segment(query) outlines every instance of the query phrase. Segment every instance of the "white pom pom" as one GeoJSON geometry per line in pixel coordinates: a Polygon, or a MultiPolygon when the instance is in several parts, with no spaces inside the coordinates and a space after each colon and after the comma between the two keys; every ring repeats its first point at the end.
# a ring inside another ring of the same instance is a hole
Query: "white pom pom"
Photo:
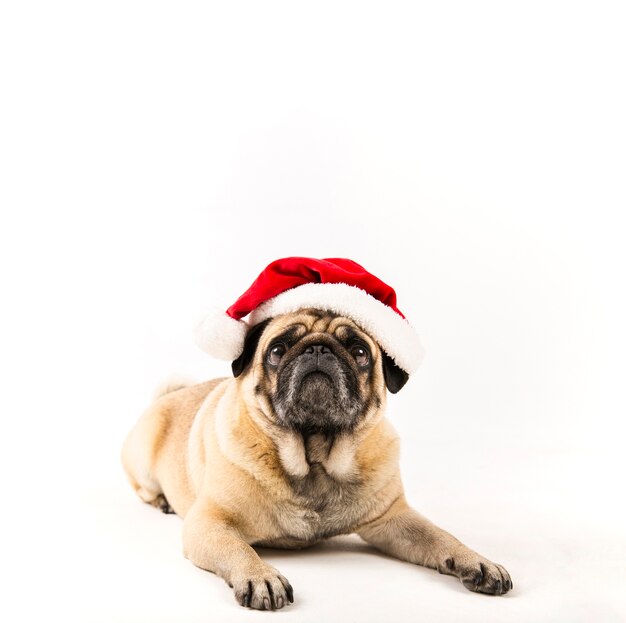
{"type": "Polygon", "coordinates": [[[218,309],[210,310],[201,321],[197,323],[194,331],[195,341],[200,348],[209,354],[219,359],[234,361],[242,353],[244,342],[248,327],[247,323],[232,318],[223,311],[218,309]]]}

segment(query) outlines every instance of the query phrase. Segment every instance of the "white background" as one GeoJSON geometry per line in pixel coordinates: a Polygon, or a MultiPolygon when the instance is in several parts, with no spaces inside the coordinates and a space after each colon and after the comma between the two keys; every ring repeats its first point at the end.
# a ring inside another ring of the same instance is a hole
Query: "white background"
{"type": "Polygon", "coordinates": [[[4,2],[0,11],[1,312],[2,402],[2,619],[84,621],[250,621],[272,616],[284,621],[617,621],[626,618],[624,483],[625,352],[624,238],[626,117],[624,11],[620,2],[251,2],[4,2]],[[395,287],[403,310],[422,337],[427,356],[421,369],[389,404],[389,416],[403,438],[402,468],[408,497],[421,512],[512,573],[516,588],[504,599],[470,594],[456,580],[376,554],[351,536],[299,553],[263,553],[292,581],[298,601],[278,614],[241,610],[223,581],[194,568],[181,554],[180,521],[140,503],[125,481],[118,459],[122,440],[161,381],[177,373],[199,380],[229,373],[229,364],[212,360],[192,344],[192,323],[208,303],[228,307],[270,260],[287,255],[349,256],[395,287]]]}

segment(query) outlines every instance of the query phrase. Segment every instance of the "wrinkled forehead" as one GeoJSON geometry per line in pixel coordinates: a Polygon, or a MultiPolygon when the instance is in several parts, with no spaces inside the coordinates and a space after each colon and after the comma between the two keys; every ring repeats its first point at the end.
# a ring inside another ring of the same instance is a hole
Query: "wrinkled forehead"
{"type": "Polygon", "coordinates": [[[289,337],[290,341],[296,341],[311,333],[325,333],[331,335],[341,342],[345,342],[353,338],[358,338],[364,341],[374,350],[378,348],[376,343],[351,319],[326,311],[311,309],[307,309],[294,314],[288,314],[275,317],[270,323],[263,336],[263,345],[283,336],[289,337]]]}

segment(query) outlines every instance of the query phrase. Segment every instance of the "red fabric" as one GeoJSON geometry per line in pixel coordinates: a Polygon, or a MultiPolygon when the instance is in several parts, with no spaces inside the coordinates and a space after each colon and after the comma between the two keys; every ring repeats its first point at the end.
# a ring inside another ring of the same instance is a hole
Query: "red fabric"
{"type": "Polygon", "coordinates": [[[319,259],[300,257],[289,257],[277,260],[268,265],[244,294],[227,310],[227,314],[237,320],[242,319],[264,302],[287,290],[309,283],[342,283],[360,288],[391,308],[403,318],[404,314],[396,307],[396,295],[393,289],[354,261],[342,258],[331,258],[319,259]]]}

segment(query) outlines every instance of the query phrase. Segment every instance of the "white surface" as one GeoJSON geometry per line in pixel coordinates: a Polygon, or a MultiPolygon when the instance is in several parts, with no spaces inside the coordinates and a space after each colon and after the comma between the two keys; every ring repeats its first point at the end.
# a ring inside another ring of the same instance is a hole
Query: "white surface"
{"type": "Polygon", "coordinates": [[[35,3],[4,3],[0,11],[0,119],[2,311],[1,334],[3,431],[0,450],[3,497],[0,617],[4,620],[125,621],[247,621],[265,616],[296,621],[618,621],[626,618],[623,421],[625,408],[624,184],[625,158],[624,14],[619,3],[314,3],[35,3]],[[229,365],[211,360],[192,344],[192,323],[207,304],[230,305],[269,260],[289,254],[351,257],[397,288],[400,307],[419,332],[427,353],[421,370],[389,404],[389,415],[403,438],[402,468],[409,498],[422,513],[510,571],[516,587],[505,599],[469,594],[456,580],[377,555],[350,536],[301,553],[264,553],[293,583],[298,602],[276,615],[240,610],[223,581],[192,567],[180,552],[180,521],[139,503],[124,480],[118,458],[121,442],[159,383],[173,373],[203,379],[227,373],[229,365]]]}

